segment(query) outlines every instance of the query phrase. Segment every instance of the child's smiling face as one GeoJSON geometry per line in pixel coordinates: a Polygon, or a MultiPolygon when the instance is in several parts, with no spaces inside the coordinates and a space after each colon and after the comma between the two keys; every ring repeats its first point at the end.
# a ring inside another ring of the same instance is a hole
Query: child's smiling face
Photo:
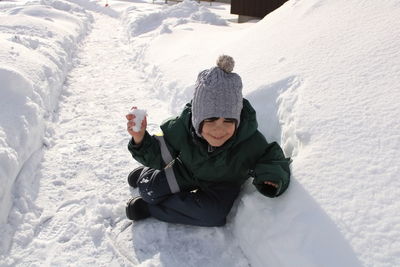
{"type": "Polygon", "coordinates": [[[232,137],[235,131],[236,125],[236,120],[227,118],[210,118],[203,121],[201,132],[202,137],[212,146],[217,147],[221,146],[228,140],[232,137]]]}

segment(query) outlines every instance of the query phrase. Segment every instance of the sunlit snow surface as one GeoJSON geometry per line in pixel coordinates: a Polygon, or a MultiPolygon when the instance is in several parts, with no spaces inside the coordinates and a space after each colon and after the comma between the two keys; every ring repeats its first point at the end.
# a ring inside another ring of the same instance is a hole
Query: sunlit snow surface
{"type": "Polygon", "coordinates": [[[400,74],[400,4],[397,0],[379,1],[330,1],[318,0],[290,1],[260,21],[238,25],[227,4],[186,1],[180,4],[138,0],[126,1],[106,1],[64,0],[0,1],[0,265],[111,266],[400,266],[400,181],[398,177],[400,162],[400,89],[398,85],[400,74]],[[256,192],[251,183],[247,184],[232,210],[225,228],[205,228],[168,224],[151,219],[131,224],[125,217],[124,202],[138,192],[127,186],[126,175],[137,165],[127,151],[126,112],[133,106],[147,110],[148,131],[156,134],[162,121],[179,113],[185,103],[190,101],[198,72],[213,66],[218,55],[224,53],[233,56],[236,62],[235,72],[242,76],[245,94],[256,109],[260,129],[269,141],[278,141],[292,160],[293,182],[284,196],[269,200],[256,192]]]}

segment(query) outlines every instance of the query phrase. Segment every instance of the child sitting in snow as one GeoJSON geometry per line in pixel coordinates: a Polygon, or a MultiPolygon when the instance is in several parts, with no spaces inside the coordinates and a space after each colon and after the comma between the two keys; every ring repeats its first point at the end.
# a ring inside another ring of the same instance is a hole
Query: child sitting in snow
{"type": "Polygon", "coordinates": [[[289,160],[284,155],[280,147],[276,142],[268,143],[265,138],[257,129],[256,113],[248,101],[242,97],[242,81],[238,74],[232,72],[235,63],[231,57],[225,55],[218,57],[217,66],[200,72],[197,78],[193,100],[185,106],[180,116],[168,120],[161,125],[162,136],[151,136],[146,130],[147,122],[144,118],[139,132],[133,131],[135,114],[126,114],[128,132],[132,136],[128,148],[134,158],[145,166],[133,170],[128,177],[128,183],[134,188],[138,187],[140,196],[128,200],[125,213],[129,219],[136,221],[151,217],[167,222],[203,226],[223,226],[242,185],[250,176],[254,177],[253,183],[260,193],[269,197],[275,197],[280,195],[288,188],[290,177],[289,160]]]}

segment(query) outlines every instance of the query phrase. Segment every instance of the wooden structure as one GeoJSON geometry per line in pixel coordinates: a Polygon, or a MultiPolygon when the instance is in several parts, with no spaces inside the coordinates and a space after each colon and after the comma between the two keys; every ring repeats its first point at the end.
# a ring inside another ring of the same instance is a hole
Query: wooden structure
{"type": "Polygon", "coordinates": [[[262,18],[282,5],[288,0],[231,0],[231,14],[235,14],[239,15],[239,23],[240,21],[240,16],[252,17],[257,18],[262,18]]]}

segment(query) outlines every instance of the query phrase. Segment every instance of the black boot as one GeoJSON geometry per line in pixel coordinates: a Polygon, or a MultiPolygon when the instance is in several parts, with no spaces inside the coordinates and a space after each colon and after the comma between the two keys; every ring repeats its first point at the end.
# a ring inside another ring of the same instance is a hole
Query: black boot
{"type": "Polygon", "coordinates": [[[136,188],[137,188],[137,182],[144,168],[145,167],[141,166],[133,170],[128,176],[128,183],[131,187],[136,188]]]}
{"type": "Polygon", "coordinates": [[[126,209],[126,216],[131,220],[137,221],[140,220],[145,219],[151,216],[150,212],[149,211],[148,204],[140,197],[136,197],[131,199],[127,202],[126,209]]]}

